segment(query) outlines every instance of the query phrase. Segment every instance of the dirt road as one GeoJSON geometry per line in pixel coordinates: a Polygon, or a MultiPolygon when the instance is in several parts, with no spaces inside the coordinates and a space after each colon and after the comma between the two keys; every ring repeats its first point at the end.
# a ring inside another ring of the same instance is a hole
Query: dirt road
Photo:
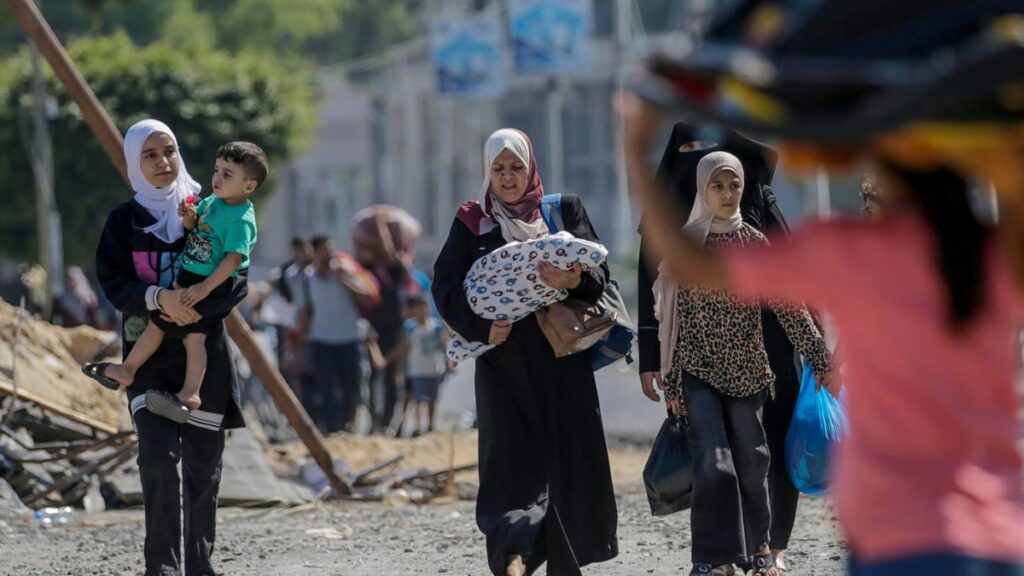
{"type": "MultiPolygon", "coordinates": [[[[381,504],[329,503],[307,510],[269,510],[221,509],[215,563],[226,575],[287,576],[383,576],[415,574],[444,574],[474,576],[487,574],[483,539],[473,524],[473,502],[391,508],[381,504]],[[346,538],[329,539],[306,532],[330,527],[346,538]]],[[[121,511],[81,517],[77,527],[44,529],[32,525],[0,524],[0,574],[7,576],[56,576],[60,575],[131,576],[141,573],[143,534],[141,511],[121,511]]],[[[687,512],[664,518],[651,518],[641,486],[622,475],[636,472],[617,466],[620,556],[611,562],[586,568],[586,575],[634,576],[686,574],[689,568],[689,524],[687,512]]],[[[824,500],[803,499],[791,548],[791,574],[802,576],[836,576],[842,573],[843,551],[824,500]]]]}

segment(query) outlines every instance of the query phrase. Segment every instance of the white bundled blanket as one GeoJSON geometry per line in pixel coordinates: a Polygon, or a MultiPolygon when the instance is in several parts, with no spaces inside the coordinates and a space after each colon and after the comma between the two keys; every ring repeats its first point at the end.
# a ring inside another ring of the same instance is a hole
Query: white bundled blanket
{"type": "MultiPolygon", "coordinates": [[[[563,270],[568,270],[578,263],[584,268],[599,266],[607,259],[608,251],[602,244],[573,237],[570,233],[562,231],[542,238],[521,242],[512,242],[477,260],[469,270],[463,284],[470,307],[480,317],[491,320],[506,320],[513,323],[544,307],[567,298],[567,291],[553,289],[542,282],[536,265],[545,261],[563,270]]],[[[495,346],[482,342],[471,342],[456,333],[448,345],[447,357],[457,363],[483,354],[495,346]]]]}

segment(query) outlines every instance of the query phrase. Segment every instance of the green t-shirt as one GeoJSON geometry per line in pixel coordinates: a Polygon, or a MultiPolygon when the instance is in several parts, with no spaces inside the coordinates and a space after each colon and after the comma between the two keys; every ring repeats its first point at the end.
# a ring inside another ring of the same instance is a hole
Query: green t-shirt
{"type": "Polygon", "coordinates": [[[230,205],[214,195],[211,195],[201,201],[197,207],[198,221],[194,230],[189,234],[182,257],[182,265],[185,270],[203,276],[210,276],[221,262],[227,253],[240,253],[243,258],[239,267],[234,271],[233,276],[237,276],[239,271],[248,267],[250,254],[257,238],[257,229],[253,204],[247,200],[244,204],[230,205]]]}

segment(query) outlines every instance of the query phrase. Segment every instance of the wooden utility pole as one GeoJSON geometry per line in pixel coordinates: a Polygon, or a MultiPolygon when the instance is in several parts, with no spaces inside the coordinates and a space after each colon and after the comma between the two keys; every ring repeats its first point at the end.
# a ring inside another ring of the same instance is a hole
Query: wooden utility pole
{"type": "MultiPolygon", "coordinates": [[[[123,148],[123,138],[111,119],[81,75],[50,27],[32,0],[10,0],[11,7],[26,33],[52,67],[66,90],[79,107],[84,118],[110,158],[127,182],[127,174],[123,148]]],[[[326,476],[337,495],[350,495],[352,491],[347,482],[335,473],[332,460],[320,434],[280,373],[273,365],[259,346],[245,320],[236,308],[226,319],[227,331],[249,363],[253,373],[259,378],[279,409],[286,417],[326,476]]]]}

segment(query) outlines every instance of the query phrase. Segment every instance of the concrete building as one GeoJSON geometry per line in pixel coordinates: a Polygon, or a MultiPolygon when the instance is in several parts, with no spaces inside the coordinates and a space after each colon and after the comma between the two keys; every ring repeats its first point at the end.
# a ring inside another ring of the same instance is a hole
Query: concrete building
{"type": "MultiPolygon", "coordinates": [[[[265,267],[288,259],[290,237],[329,234],[343,247],[348,245],[348,219],[359,209],[375,202],[402,206],[423,223],[423,236],[418,246],[420,264],[427,269],[447,235],[458,204],[478,196],[483,176],[482,145],[489,132],[506,125],[521,129],[532,137],[546,191],[581,195],[599,235],[616,257],[626,258],[635,253],[635,228],[638,217],[628,199],[617,143],[617,126],[610,102],[619,86],[622,64],[640,55],[624,48],[636,45],[636,4],[623,0],[595,0],[595,37],[593,41],[593,64],[588,71],[562,76],[523,76],[509,72],[504,96],[485,101],[439,99],[427,40],[422,38],[378,56],[321,72],[323,97],[320,123],[311,146],[281,170],[274,196],[261,208],[256,263],[265,267]],[[615,22],[626,22],[630,29],[616,33],[615,22]],[[615,11],[632,6],[631,16],[615,11]]],[[[662,30],[681,30],[681,11],[686,2],[646,2],[646,22],[657,22],[662,30]]],[[[786,214],[799,214],[805,209],[798,187],[781,176],[775,187],[786,214]]],[[[646,45],[665,39],[650,26],[641,32],[646,45]]]]}

